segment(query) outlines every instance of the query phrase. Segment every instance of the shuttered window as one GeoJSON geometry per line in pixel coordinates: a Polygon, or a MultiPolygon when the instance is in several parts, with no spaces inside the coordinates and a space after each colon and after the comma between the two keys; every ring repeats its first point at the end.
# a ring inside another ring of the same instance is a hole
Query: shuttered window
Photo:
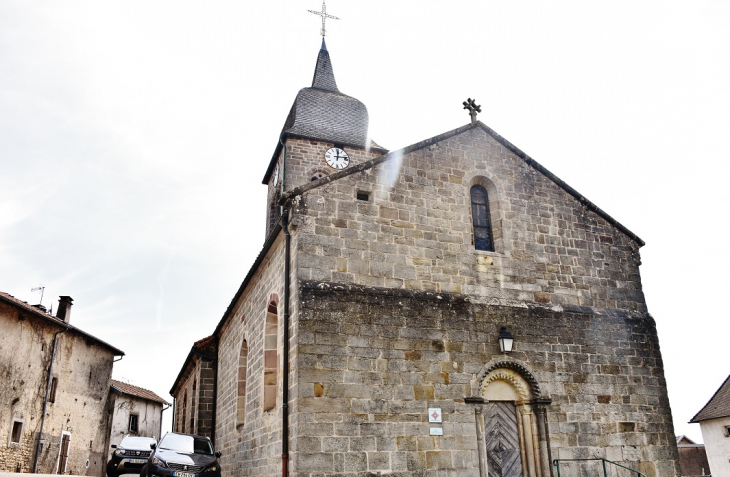
{"type": "Polygon", "coordinates": [[[480,185],[476,185],[471,188],[471,199],[473,223],[474,243],[476,250],[490,251],[494,251],[490,220],[488,198],[486,189],[480,185]]]}

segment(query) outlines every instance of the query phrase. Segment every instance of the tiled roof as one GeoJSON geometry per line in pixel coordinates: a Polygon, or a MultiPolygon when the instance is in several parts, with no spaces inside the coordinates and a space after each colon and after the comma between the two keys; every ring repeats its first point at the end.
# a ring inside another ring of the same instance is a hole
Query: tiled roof
{"type": "Polygon", "coordinates": [[[111,386],[118,391],[124,394],[127,394],[150,401],[157,402],[166,405],[170,404],[150,390],[112,379],[111,382],[111,386]]]}
{"type": "Polygon", "coordinates": [[[114,356],[125,356],[124,352],[100,339],[83,331],[76,327],[66,323],[62,320],[39,309],[34,307],[26,302],[20,300],[11,295],[4,292],[0,292],[0,300],[12,305],[16,306],[33,315],[42,319],[73,331],[111,350],[114,354],[114,356]]]}
{"type": "Polygon", "coordinates": [[[716,392],[706,405],[690,420],[690,423],[698,423],[702,421],[730,416],[730,376],[728,376],[720,388],[716,392]]]}

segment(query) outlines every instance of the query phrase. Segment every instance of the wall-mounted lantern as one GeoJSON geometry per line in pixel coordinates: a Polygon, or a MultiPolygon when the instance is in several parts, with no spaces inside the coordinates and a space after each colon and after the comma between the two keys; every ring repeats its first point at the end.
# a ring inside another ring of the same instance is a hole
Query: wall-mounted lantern
{"type": "Polygon", "coordinates": [[[514,340],[512,334],[508,331],[506,327],[501,327],[501,328],[498,340],[501,353],[508,353],[512,351],[514,340]]]}

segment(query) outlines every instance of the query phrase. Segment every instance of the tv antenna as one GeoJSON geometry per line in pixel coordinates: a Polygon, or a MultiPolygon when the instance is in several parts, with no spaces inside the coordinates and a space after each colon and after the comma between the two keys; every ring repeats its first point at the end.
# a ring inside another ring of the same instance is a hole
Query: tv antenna
{"type": "Polygon", "coordinates": [[[31,292],[36,292],[40,291],[41,293],[39,304],[42,305],[42,301],[45,287],[41,285],[42,286],[36,287],[31,289],[31,292]]]}

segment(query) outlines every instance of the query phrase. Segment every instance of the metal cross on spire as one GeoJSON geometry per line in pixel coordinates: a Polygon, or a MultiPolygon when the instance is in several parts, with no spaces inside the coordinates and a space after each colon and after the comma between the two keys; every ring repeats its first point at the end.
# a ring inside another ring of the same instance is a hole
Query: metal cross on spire
{"type": "Polygon", "coordinates": [[[476,119],[477,113],[481,113],[481,106],[476,104],[474,99],[468,98],[468,100],[463,102],[464,109],[468,109],[471,119],[471,125],[476,124],[476,119]]]}
{"type": "Polygon", "coordinates": [[[322,20],[321,35],[324,40],[325,34],[326,36],[325,22],[327,18],[338,20],[339,18],[335,16],[329,15],[326,13],[326,9],[325,0],[323,0],[322,9],[321,11],[309,10],[308,11],[319,16],[321,16],[322,20]]]}

